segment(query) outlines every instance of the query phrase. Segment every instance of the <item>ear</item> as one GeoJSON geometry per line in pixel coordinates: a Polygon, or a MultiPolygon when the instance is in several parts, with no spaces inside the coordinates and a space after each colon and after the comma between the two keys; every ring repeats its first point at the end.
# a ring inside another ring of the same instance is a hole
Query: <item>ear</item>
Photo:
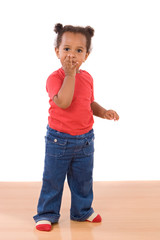
{"type": "Polygon", "coordinates": [[[86,53],[85,58],[83,62],[85,62],[87,59],[90,53],[88,53],[90,52],[86,53]]]}
{"type": "Polygon", "coordinates": [[[59,54],[59,48],[55,47],[55,52],[59,60],[60,57],[59,54]]]}

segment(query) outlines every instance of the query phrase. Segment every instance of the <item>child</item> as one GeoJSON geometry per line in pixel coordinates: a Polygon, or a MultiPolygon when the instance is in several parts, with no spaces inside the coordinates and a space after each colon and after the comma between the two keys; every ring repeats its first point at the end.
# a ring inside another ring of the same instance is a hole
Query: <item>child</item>
{"type": "Polygon", "coordinates": [[[33,217],[36,223],[36,229],[43,231],[50,231],[52,223],[58,222],[60,216],[59,214],[64,183],[66,175],[71,192],[71,205],[70,216],[72,220],[78,221],[101,222],[101,216],[95,213],[92,207],[93,195],[92,185],[93,183],[92,175],[93,169],[93,158],[94,148],[93,115],[106,119],[112,120],[119,120],[118,114],[112,110],[106,110],[94,101],[93,86],[93,80],[90,74],[83,70],[79,70],[82,63],[86,61],[90,53],[91,39],[94,34],[94,30],[90,27],[76,27],[68,25],[63,27],[62,24],[56,24],[54,29],[57,34],[57,39],[55,51],[57,56],[60,60],[62,67],[50,75],[47,80],[46,88],[50,99],[49,101],[50,105],[46,139],[45,162],[43,177],[43,183],[38,205],[38,214],[33,217]]]}

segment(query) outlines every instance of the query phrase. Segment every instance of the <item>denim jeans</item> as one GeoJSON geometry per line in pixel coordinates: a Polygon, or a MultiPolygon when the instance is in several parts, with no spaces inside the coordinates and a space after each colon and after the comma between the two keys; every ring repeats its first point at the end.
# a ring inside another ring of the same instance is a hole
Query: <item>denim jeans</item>
{"type": "Polygon", "coordinates": [[[87,133],[82,135],[73,136],[69,134],[59,132],[47,126],[47,133],[45,138],[46,142],[45,153],[45,161],[43,177],[43,182],[40,196],[38,204],[37,213],[34,217],[35,222],[42,220],[47,220],[53,223],[58,222],[60,215],[60,209],[64,183],[66,176],[71,193],[71,200],[70,219],[78,221],[85,221],[94,211],[92,207],[91,207],[93,199],[93,180],[92,176],[93,170],[94,139],[94,134],[93,129],[87,133]]]}

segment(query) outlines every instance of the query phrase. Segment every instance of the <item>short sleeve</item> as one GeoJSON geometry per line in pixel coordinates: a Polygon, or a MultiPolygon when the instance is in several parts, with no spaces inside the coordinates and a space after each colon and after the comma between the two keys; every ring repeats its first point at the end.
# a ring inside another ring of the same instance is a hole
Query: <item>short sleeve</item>
{"type": "Polygon", "coordinates": [[[46,85],[46,91],[47,91],[50,98],[51,99],[53,99],[54,96],[57,95],[61,87],[62,83],[61,79],[54,75],[50,75],[47,80],[46,85]]]}
{"type": "Polygon", "coordinates": [[[92,77],[92,81],[91,92],[91,104],[94,100],[94,88],[93,83],[93,79],[92,77]]]}

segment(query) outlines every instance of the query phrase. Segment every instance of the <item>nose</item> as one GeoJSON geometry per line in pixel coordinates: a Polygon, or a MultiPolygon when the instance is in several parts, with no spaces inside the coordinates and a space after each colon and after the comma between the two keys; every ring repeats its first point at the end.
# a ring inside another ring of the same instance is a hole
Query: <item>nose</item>
{"type": "Polygon", "coordinates": [[[70,54],[70,57],[75,58],[75,54],[70,54]]]}
{"type": "Polygon", "coordinates": [[[71,51],[69,55],[73,58],[77,57],[76,56],[74,51],[71,51]]]}

